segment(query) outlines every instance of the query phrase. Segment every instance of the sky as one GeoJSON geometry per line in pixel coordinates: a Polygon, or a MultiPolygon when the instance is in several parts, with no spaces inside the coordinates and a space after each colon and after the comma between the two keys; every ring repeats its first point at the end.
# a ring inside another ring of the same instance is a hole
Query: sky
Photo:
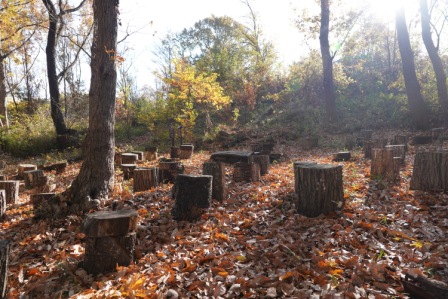
{"type": "MultiPolygon", "coordinates": [[[[128,27],[130,32],[138,30],[126,39],[125,46],[130,48],[123,55],[132,64],[139,89],[146,85],[152,86],[154,82],[153,71],[157,68],[154,64],[155,56],[153,52],[154,46],[169,32],[175,33],[192,26],[198,21],[212,15],[221,16],[227,15],[242,23],[246,23],[249,10],[240,0],[167,0],[159,1],[137,0],[126,0],[120,2],[120,16],[122,25],[119,29],[123,37],[128,27]]],[[[303,53],[300,49],[303,43],[300,33],[294,26],[295,10],[291,0],[251,0],[251,6],[259,18],[262,30],[266,38],[274,43],[280,62],[287,65],[300,58],[303,53]]],[[[305,2],[314,2],[314,0],[306,0],[305,2]]]]}

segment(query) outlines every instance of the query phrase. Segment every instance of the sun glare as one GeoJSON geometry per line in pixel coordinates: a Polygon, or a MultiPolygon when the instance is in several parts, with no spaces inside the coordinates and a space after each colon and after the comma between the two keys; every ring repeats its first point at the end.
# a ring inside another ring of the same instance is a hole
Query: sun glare
{"type": "Polygon", "coordinates": [[[410,1],[402,0],[368,0],[368,7],[371,12],[378,17],[383,18],[389,18],[394,16],[396,9],[400,7],[401,5],[408,6],[410,1]]]}

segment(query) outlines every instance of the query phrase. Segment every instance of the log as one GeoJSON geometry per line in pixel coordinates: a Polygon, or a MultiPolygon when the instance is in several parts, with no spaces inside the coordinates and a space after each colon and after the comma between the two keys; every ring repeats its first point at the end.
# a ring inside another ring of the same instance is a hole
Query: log
{"type": "Polygon", "coordinates": [[[19,181],[0,181],[0,191],[1,189],[5,190],[6,199],[6,203],[9,204],[15,204],[18,199],[19,191],[19,181]]]}
{"type": "Polygon", "coordinates": [[[270,162],[270,160],[269,155],[252,155],[251,158],[251,162],[257,163],[259,165],[260,171],[260,175],[263,176],[267,174],[269,174],[270,162]]]}
{"type": "Polygon", "coordinates": [[[56,171],[57,174],[61,174],[65,172],[65,170],[68,165],[69,164],[65,161],[61,161],[63,162],[59,162],[47,165],[42,166],[42,169],[45,171],[56,171]]]}
{"type": "Polygon", "coordinates": [[[239,162],[235,164],[233,174],[233,180],[236,182],[248,181],[255,182],[260,180],[260,167],[258,163],[251,162],[247,163],[241,162],[239,162]]]}
{"type": "Polygon", "coordinates": [[[158,186],[158,183],[159,169],[155,167],[151,167],[153,168],[139,168],[135,169],[133,174],[134,182],[133,181],[134,187],[134,192],[136,192],[145,191],[158,186]]]}
{"type": "Polygon", "coordinates": [[[156,147],[146,147],[145,150],[145,159],[149,161],[157,160],[158,156],[158,148],[156,147]]]}
{"type": "Polygon", "coordinates": [[[298,190],[297,197],[298,197],[297,208],[298,213],[310,217],[315,217],[342,209],[345,204],[343,190],[342,169],[342,165],[320,164],[314,164],[316,165],[301,166],[297,167],[298,190]]]}
{"type": "Polygon", "coordinates": [[[209,160],[203,163],[203,175],[210,175],[213,177],[212,186],[212,198],[218,201],[222,202],[227,196],[227,191],[225,173],[225,168],[224,163],[211,160],[209,160]]]}
{"type": "Polygon", "coordinates": [[[46,186],[48,179],[45,175],[43,170],[32,170],[30,171],[26,171],[24,172],[25,186],[26,189],[29,189],[46,186]]]}
{"type": "Polygon", "coordinates": [[[305,167],[318,164],[316,162],[308,161],[297,161],[293,163],[293,168],[295,180],[295,194],[298,194],[299,186],[298,187],[299,182],[298,177],[298,169],[296,168],[304,166],[305,167]]]}
{"type": "Polygon", "coordinates": [[[54,193],[38,193],[30,195],[30,202],[32,203],[34,211],[34,218],[37,219],[58,218],[62,213],[67,211],[62,209],[62,203],[60,197],[54,193]]]}
{"type": "Polygon", "coordinates": [[[121,156],[121,164],[136,164],[136,163],[138,159],[138,155],[133,153],[122,153],[121,156]]]}
{"type": "Polygon", "coordinates": [[[419,152],[415,154],[414,163],[414,168],[410,183],[410,189],[414,190],[433,191],[448,191],[448,151],[444,150],[440,150],[438,151],[419,152]]]}
{"type": "Polygon", "coordinates": [[[221,152],[216,152],[212,153],[211,158],[212,160],[225,163],[234,164],[238,162],[244,162],[248,163],[250,158],[253,154],[253,152],[232,151],[219,151],[221,152]]]}
{"type": "Polygon", "coordinates": [[[133,176],[134,171],[137,167],[137,165],[135,164],[121,164],[120,167],[123,173],[123,179],[125,180],[129,180],[134,177],[133,176]]]}
{"type": "Polygon", "coordinates": [[[182,163],[178,161],[166,160],[162,161],[159,161],[159,168],[160,182],[163,183],[174,183],[176,178],[178,174],[182,174],[184,171],[184,167],[182,163]]]}
{"type": "Polygon", "coordinates": [[[414,276],[406,273],[404,280],[402,280],[405,292],[411,295],[411,298],[420,298],[443,299],[448,299],[448,285],[443,282],[427,278],[421,274],[414,276]]]}
{"type": "Polygon", "coordinates": [[[0,221],[2,221],[6,216],[6,195],[5,190],[0,190],[0,221]]]}
{"type": "Polygon", "coordinates": [[[190,159],[192,156],[194,149],[194,145],[192,144],[184,144],[180,145],[180,151],[179,158],[182,159],[190,159]]]}
{"type": "Polygon", "coordinates": [[[203,210],[209,207],[212,197],[212,185],[213,177],[210,175],[187,175],[179,174],[173,187],[173,197],[175,200],[175,204],[172,210],[172,215],[175,220],[183,220],[192,221],[198,219],[203,212],[203,210]]]}
{"type": "Polygon", "coordinates": [[[26,171],[37,170],[37,166],[33,164],[19,164],[18,166],[18,170],[17,179],[23,180],[24,178],[24,172],[26,171]]]}
{"type": "Polygon", "coordinates": [[[433,140],[432,141],[432,136],[428,135],[422,135],[420,136],[415,136],[411,139],[410,144],[413,145],[418,145],[431,144],[433,140]]]}
{"type": "Polygon", "coordinates": [[[171,147],[170,154],[171,159],[178,159],[180,156],[180,151],[181,151],[179,147],[171,147]]]}
{"type": "Polygon", "coordinates": [[[373,149],[372,159],[371,166],[371,172],[370,176],[372,180],[380,180],[387,179],[385,180],[396,181],[399,177],[400,161],[396,159],[394,161],[394,155],[392,149],[373,149]]]}
{"type": "Polygon", "coordinates": [[[137,161],[143,161],[143,160],[145,156],[144,157],[144,152],[142,151],[134,151],[130,152],[137,155],[137,161]]]}
{"type": "Polygon", "coordinates": [[[333,161],[336,162],[346,161],[350,160],[351,156],[351,153],[349,152],[339,152],[333,155],[333,161]]]}
{"type": "Polygon", "coordinates": [[[391,149],[393,152],[393,156],[394,158],[397,157],[401,159],[401,165],[403,165],[405,161],[406,153],[406,145],[402,144],[400,145],[388,145],[384,148],[389,149],[391,149]]]}
{"type": "Polygon", "coordinates": [[[8,293],[8,286],[7,282],[8,274],[9,261],[10,251],[11,244],[10,244],[9,240],[0,240],[0,298],[6,298],[6,297],[8,293]]]}

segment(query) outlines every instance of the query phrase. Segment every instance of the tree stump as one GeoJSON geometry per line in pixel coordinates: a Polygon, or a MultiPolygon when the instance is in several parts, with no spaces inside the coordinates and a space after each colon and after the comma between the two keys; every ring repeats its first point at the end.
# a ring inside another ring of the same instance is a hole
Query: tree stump
{"type": "Polygon", "coordinates": [[[123,179],[125,180],[129,180],[134,177],[133,176],[134,171],[137,167],[137,165],[135,164],[121,164],[120,167],[123,172],[123,179]]]}
{"type": "Polygon", "coordinates": [[[122,153],[116,152],[114,156],[114,161],[116,165],[121,165],[122,163],[122,156],[121,158],[122,153]]]}
{"type": "Polygon", "coordinates": [[[225,168],[224,163],[211,160],[209,160],[203,163],[203,175],[210,175],[213,177],[212,188],[212,198],[218,201],[222,202],[227,196],[227,191],[225,175],[225,168]]]}
{"type": "Polygon", "coordinates": [[[130,153],[137,154],[137,161],[143,161],[143,160],[145,156],[144,157],[144,152],[142,151],[133,151],[130,153]]]}
{"type": "Polygon", "coordinates": [[[32,170],[30,171],[26,171],[24,172],[25,186],[26,189],[32,189],[38,187],[42,187],[46,185],[48,180],[48,179],[45,175],[43,170],[32,170]]]}
{"type": "Polygon", "coordinates": [[[203,212],[203,209],[209,208],[212,197],[212,185],[213,177],[210,175],[200,175],[196,176],[179,174],[173,187],[173,197],[175,200],[175,204],[172,210],[172,214],[175,220],[183,220],[192,221],[198,219],[203,212]]]}
{"type": "Polygon", "coordinates": [[[275,142],[272,140],[271,141],[259,142],[251,144],[251,150],[254,152],[260,153],[262,155],[270,155],[273,150],[275,146],[275,142]]]}
{"type": "Polygon", "coordinates": [[[349,161],[351,157],[351,153],[349,152],[339,152],[335,154],[334,153],[333,160],[334,162],[349,161]]]}
{"type": "Polygon", "coordinates": [[[24,172],[26,171],[37,170],[37,166],[33,164],[19,164],[18,166],[18,170],[17,179],[23,180],[24,178],[24,172]]]}
{"type": "Polygon", "coordinates": [[[365,141],[363,142],[364,156],[365,159],[371,159],[372,157],[372,155],[373,141],[372,141],[368,140],[370,141],[365,141]]]}
{"type": "Polygon", "coordinates": [[[159,168],[160,182],[163,183],[174,183],[176,178],[178,174],[182,174],[184,170],[184,167],[181,162],[177,161],[166,160],[164,161],[159,161],[159,168]]]}
{"type": "Polygon", "coordinates": [[[6,215],[6,195],[5,190],[0,190],[0,221],[2,221],[6,215]]]}
{"type": "Polygon", "coordinates": [[[125,164],[136,164],[136,163],[138,159],[138,155],[133,153],[122,153],[121,155],[121,159],[122,165],[125,164]]]}
{"type": "Polygon", "coordinates": [[[184,144],[180,145],[180,151],[179,158],[182,159],[190,159],[192,156],[194,149],[194,145],[192,144],[184,144]]]}
{"type": "Polygon", "coordinates": [[[439,139],[439,137],[443,135],[446,131],[446,128],[440,127],[442,128],[435,128],[431,129],[431,132],[432,138],[434,141],[439,139]]]}
{"type": "Polygon", "coordinates": [[[433,191],[448,191],[448,151],[444,150],[437,151],[419,152],[415,155],[413,172],[410,183],[410,189],[414,190],[433,191]]]}
{"type": "Polygon", "coordinates": [[[408,136],[402,135],[395,135],[391,144],[392,145],[405,145],[405,152],[409,151],[408,150],[408,136]]]}
{"type": "Polygon", "coordinates": [[[136,231],[138,215],[137,211],[133,210],[120,210],[118,211],[102,211],[88,214],[82,226],[82,230],[86,234],[85,257],[83,264],[83,268],[90,274],[106,273],[115,269],[116,265],[123,266],[128,266],[133,261],[136,238],[136,231]]]}
{"type": "Polygon", "coordinates": [[[19,191],[19,181],[0,181],[0,191],[1,189],[5,190],[6,199],[6,203],[9,204],[15,204],[18,199],[19,191]]]}
{"type": "Polygon", "coordinates": [[[251,162],[247,163],[243,162],[239,162],[235,164],[233,174],[233,180],[236,182],[246,181],[250,181],[255,182],[260,180],[260,167],[258,163],[251,162]]]}
{"type": "Polygon", "coordinates": [[[342,209],[344,205],[343,183],[342,176],[342,165],[318,164],[305,166],[303,165],[297,167],[298,192],[297,195],[298,199],[297,208],[297,212],[308,217],[315,217],[342,209]]]}
{"type": "Polygon", "coordinates": [[[181,151],[179,147],[171,147],[170,154],[171,159],[178,159],[180,157],[180,153],[181,151]]]}
{"type": "Polygon", "coordinates": [[[260,171],[260,175],[263,176],[267,174],[269,174],[270,162],[270,160],[269,155],[253,155],[250,157],[251,161],[252,162],[256,163],[259,165],[260,171]]]}
{"type": "Polygon", "coordinates": [[[145,159],[149,161],[157,160],[158,158],[158,148],[156,147],[146,147],[145,152],[145,159]]]}
{"type": "Polygon", "coordinates": [[[53,218],[57,218],[63,212],[67,212],[66,210],[62,210],[61,202],[61,198],[54,193],[37,193],[30,196],[30,200],[33,205],[34,213],[34,218],[39,219],[53,218]]]}
{"type": "Polygon", "coordinates": [[[137,192],[149,190],[154,187],[158,187],[158,180],[159,172],[158,168],[154,167],[150,168],[138,168],[134,170],[133,179],[134,177],[134,192],[137,192]]]}
{"type": "Polygon", "coordinates": [[[401,165],[403,165],[405,161],[406,153],[406,145],[400,144],[402,145],[389,145],[384,148],[389,149],[390,149],[394,152],[393,153],[394,158],[397,157],[401,159],[401,165]]]}
{"type": "Polygon", "coordinates": [[[371,166],[371,172],[370,176],[372,180],[380,180],[385,179],[393,181],[397,180],[399,178],[400,160],[394,158],[394,154],[392,149],[373,149],[372,159],[371,166]]]}
{"type": "Polygon", "coordinates": [[[0,240],[0,298],[6,298],[7,292],[7,282],[8,272],[9,262],[10,248],[10,244],[9,240],[0,240]]]}
{"type": "Polygon", "coordinates": [[[299,188],[298,183],[299,183],[298,176],[298,167],[305,167],[318,164],[316,162],[308,161],[297,161],[293,163],[293,168],[295,180],[295,193],[297,196],[299,188]]]}

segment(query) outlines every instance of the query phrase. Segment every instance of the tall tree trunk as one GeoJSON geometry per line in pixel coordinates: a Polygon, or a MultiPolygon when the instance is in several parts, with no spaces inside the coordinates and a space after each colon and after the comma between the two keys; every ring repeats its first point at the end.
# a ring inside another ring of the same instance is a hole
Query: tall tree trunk
{"type": "Polygon", "coordinates": [[[72,211],[85,211],[91,208],[92,203],[89,199],[105,199],[113,188],[114,180],[114,149],[115,143],[114,134],[115,114],[114,116],[117,76],[115,62],[116,45],[117,41],[118,11],[119,0],[95,0],[93,4],[94,16],[94,38],[92,46],[91,75],[91,82],[89,94],[89,127],[84,144],[84,160],[79,174],[72,185],[71,190],[73,206],[72,211]]]}
{"type": "Polygon", "coordinates": [[[4,63],[4,59],[1,55],[0,58],[0,122],[1,126],[4,126],[9,127],[9,123],[7,111],[6,94],[6,88],[5,79],[6,81],[5,74],[4,63]]]}
{"type": "Polygon", "coordinates": [[[60,105],[60,95],[56,64],[56,39],[58,23],[58,16],[54,5],[51,0],[42,0],[49,14],[49,26],[47,40],[46,51],[47,73],[49,87],[51,110],[51,115],[57,135],[65,135],[68,131],[60,105]]]}
{"type": "Polygon", "coordinates": [[[335,89],[333,75],[333,58],[330,52],[329,37],[330,2],[330,0],[321,0],[321,17],[320,36],[319,36],[323,67],[323,77],[324,97],[326,114],[330,121],[334,121],[336,117],[335,94],[335,89]]]}
{"type": "Polygon", "coordinates": [[[448,111],[448,94],[446,80],[446,75],[443,64],[438,52],[438,46],[436,47],[433,41],[432,36],[431,29],[430,16],[428,10],[428,5],[427,0],[420,0],[421,25],[422,27],[422,38],[427,51],[431,61],[434,71],[436,79],[439,102],[443,112],[443,114],[446,118],[448,111]]]}
{"type": "Polygon", "coordinates": [[[427,109],[422,96],[419,83],[416,74],[414,59],[414,55],[412,50],[405,17],[404,6],[402,6],[396,10],[396,25],[398,44],[402,62],[403,78],[404,76],[405,87],[408,100],[408,105],[411,116],[415,126],[418,129],[425,129],[429,126],[427,109]]]}

